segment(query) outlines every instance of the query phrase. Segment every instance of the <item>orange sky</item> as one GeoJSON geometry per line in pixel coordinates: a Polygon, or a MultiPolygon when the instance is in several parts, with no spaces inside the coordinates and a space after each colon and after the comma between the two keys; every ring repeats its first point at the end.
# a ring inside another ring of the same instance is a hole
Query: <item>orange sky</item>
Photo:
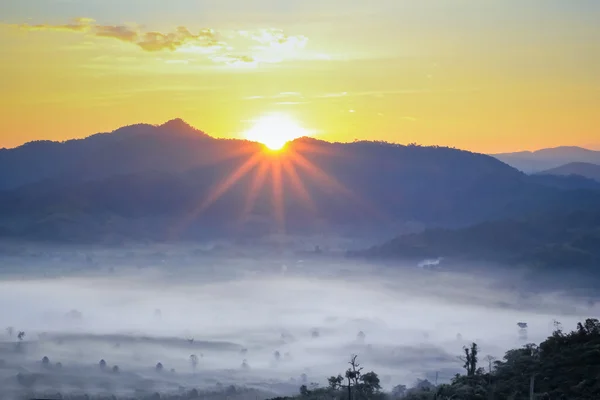
{"type": "Polygon", "coordinates": [[[23,0],[0,4],[0,85],[1,89],[0,147],[13,147],[37,139],[63,140],[111,130],[137,122],[158,123],[177,117],[217,137],[242,137],[251,120],[272,112],[287,114],[324,140],[351,141],[357,138],[453,146],[483,152],[497,152],[567,145],[600,146],[600,2],[588,0],[574,1],[498,1],[454,0],[442,1],[376,0],[369,2],[350,0],[289,0],[284,4],[275,0],[223,0],[152,2],[137,0],[47,0],[41,5],[35,0],[23,0]]]}

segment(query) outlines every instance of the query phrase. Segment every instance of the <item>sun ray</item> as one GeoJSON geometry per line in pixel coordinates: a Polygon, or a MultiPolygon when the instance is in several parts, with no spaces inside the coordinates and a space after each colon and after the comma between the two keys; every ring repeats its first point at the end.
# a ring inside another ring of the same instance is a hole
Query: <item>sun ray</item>
{"type": "Polygon", "coordinates": [[[179,224],[177,224],[172,235],[178,235],[194,220],[204,211],[220,198],[224,194],[238,181],[244,176],[251,171],[260,160],[263,155],[261,152],[256,152],[247,160],[232,174],[223,182],[216,186],[215,189],[210,191],[206,199],[185,216],[179,224]]]}
{"type": "Polygon", "coordinates": [[[285,215],[284,196],[284,192],[282,178],[282,174],[281,159],[277,158],[272,161],[271,167],[273,199],[273,205],[276,222],[278,225],[279,233],[283,233],[285,230],[285,215]]]}
{"type": "Polygon", "coordinates": [[[283,168],[287,175],[291,181],[291,186],[299,195],[313,214],[317,213],[316,205],[298,174],[295,167],[292,162],[288,159],[283,161],[283,168]]]}
{"type": "Polygon", "coordinates": [[[343,184],[333,177],[330,176],[305,158],[305,157],[296,151],[290,151],[289,156],[293,162],[303,168],[319,181],[325,188],[332,188],[336,191],[348,197],[352,201],[370,214],[379,218],[385,219],[384,215],[374,207],[368,204],[369,203],[347,188],[343,184]]]}
{"type": "Polygon", "coordinates": [[[231,175],[223,182],[217,186],[201,204],[197,209],[197,213],[200,213],[209,207],[231,188],[234,184],[251,170],[260,160],[261,154],[257,152],[251,157],[231,175]]]}
{"type": "Polygon", "coordinates": [[[237,139],[233,146],[229,143],[225,142],[221,143],[221,146],[217,147],[217,151],[212,152],[209,156],[201,160],[199,160],[198,165],[203,166],[211,165],[230,160],[241,156],[254,154],[260,150],[259,144],[252,142],[247,142],[237,139]]]}
{"type": "Polygon", "coordinates": [[[257,197],[258,197],[266,179],[269,165],[266,160],[262,160],[258,169],[253,178],[249,192],[245,201],[244,207],[241,213],[241,222],[245,222],[251,213],[254,207],[257,197]]]}

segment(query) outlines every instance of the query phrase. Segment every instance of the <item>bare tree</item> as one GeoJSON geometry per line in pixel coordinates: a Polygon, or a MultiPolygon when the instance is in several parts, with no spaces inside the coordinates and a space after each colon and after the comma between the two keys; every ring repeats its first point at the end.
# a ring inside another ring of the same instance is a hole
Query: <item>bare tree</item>
{"type": "Polygon", "coordinates": [[[490,373],[491,375],[492,370],[492,366],[493,362],[497,359],[495,357],[491,355],[486,355],[488,356],[485,356],[484,360],[488,362],[488,373],[490,373]]]}
{"type": "Polygon", "coordinates": [[[357,355],[353,355],[349,363],[351,367],[346,371],[345,376],[347,380],[347,384],[348,396],[349,400],[352,400],[352,386],[358,386],[360,375],[363,368],[361,367],[357,360],[357,355]]]}
{"type": "Polygon", "coordinates": [[[6,328],[6,331],[9,337],[12,337],[14,333],[14,328],[10,326],[6,328]]]}

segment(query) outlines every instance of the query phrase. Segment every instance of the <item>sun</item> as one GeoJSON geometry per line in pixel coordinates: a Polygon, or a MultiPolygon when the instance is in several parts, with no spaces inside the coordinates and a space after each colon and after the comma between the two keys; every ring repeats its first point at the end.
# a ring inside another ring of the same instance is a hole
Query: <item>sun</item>
{"type": "Polygon", "coordinates": [[[263,144],[272,150],[279,150],[283,148],[286,143],[297,138],[310,135],[310,131],[305,129],[293,119],[284,114],[269,114],[261,117],[254,121],[253,127],[246,131],[243,135],[249,140],[259,142],[263,144]]]}

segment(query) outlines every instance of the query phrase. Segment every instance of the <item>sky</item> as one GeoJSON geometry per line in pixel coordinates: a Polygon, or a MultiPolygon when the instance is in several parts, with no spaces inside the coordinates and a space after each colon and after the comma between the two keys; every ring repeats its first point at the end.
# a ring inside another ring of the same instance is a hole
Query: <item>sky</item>
{"type": "Polygon", "coordinates": [[[375,140],[449,146],[487,153],[535,149],[565,145],[600,148],[600,2],[596,0],[159,0],[0,0],[0,111],[0,147],[14,147],[31,140],[65,140],[113,130],[121,126],[143,122],[158,124],[177,117],[215,137],[242,137],[258,117],[275,112],[288,115],[318,138],[332,141],[375,140]]]}

